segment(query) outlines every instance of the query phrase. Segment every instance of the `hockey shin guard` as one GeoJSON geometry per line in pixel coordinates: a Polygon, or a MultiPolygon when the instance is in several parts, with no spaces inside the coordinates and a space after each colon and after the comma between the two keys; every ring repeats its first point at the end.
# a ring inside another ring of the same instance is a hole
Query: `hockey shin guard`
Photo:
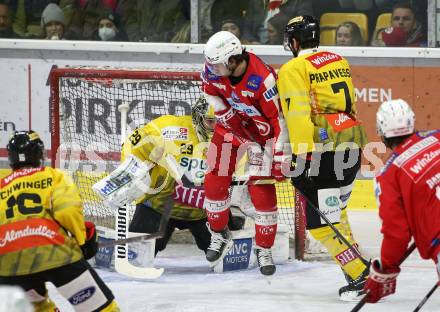
{"type": "MultiPolygon", "coordinates": [[[[362,274],[366,268],[365,264],[360,259],[358,254],[341,242],[335,234],[333,230],[328,226],[324,226],[319,228],[313,229],[310,230],[310,234],[324,246],[325,246],[328,251],[336,263],[341,267],[344,272],[354,280],[362,274]]],[[[357,245],[353,238],[350,236],[346,236],[344,235],[349,242],[356,247],[357,245]]],[[[343,227],[340,223],[335,225],[336,228],[344,233],[343,227]]]]}
{"type": "Polygon", "coordinates": [[[229,217],[230,198],[229,191],[229,187],[231,182],[232,176],[219,176],[212,173],[208,173],[205,177],[205,193],[204,208],[207,214],[207,218],[211,229],[215,232],[219,232],[223,231],[226,227],[228,223],[229,217]]]}
{"type": "Polygon", "coordinates": [[[274,185],[254,185],[248,187],[252,203],[254,204],[256,210],[255,221],[255,241],[257,246],[265,248],[270,248],[273,246],[277,229],[277,217],[276,194],[274,185]]]}

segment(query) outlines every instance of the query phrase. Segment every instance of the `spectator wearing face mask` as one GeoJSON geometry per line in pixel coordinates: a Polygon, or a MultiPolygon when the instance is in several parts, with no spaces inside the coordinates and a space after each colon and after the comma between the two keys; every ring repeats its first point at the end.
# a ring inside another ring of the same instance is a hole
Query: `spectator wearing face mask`
{"type": "Polygon", "coordinates": [[[97,28],[93,35],[92,39],[99,41],[128,41],[128,38],[126,34],[123,30],[120,25],[119,19],[117,15],[113,13],[105,13],[98,19],[98,23],[97,28]]]}

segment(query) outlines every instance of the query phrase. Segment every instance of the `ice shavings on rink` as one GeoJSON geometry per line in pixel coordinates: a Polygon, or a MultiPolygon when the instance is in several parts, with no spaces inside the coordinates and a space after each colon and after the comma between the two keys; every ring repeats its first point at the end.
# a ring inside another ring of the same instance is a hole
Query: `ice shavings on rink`
{"type": "MultiPolygon", "coordinates": [[[[165,274],[157,280],[149,281],[135,281],[113,272],[97,270],[114,293],[122,311],[135,312],[350,312],[356,303],[341,302],[338,297],[338,289],[346,284],[340,269],[334,262],[310,262],[290,261],[286,265],[277,265],[277,271],[270,281],[261,275],[256,267],[252,270],[217,274],[210,271],[203,253],[194,245],[169,245],[156,259],[156,266],[165,268],[165,274]]],[[[420,259],[416,250],[403,265],[397,283],[397,293],[376,305],[367,304],[362,308],[361,312],[401,312],[412,311],[432,287],[437,279],[433,262],[420,259]]],[[[376,257],[379,253],[381,240],[379,219],[376,211],[349,211],[349,217],[354,234],[360,244],[365,258],[376,257]]],[[[422,308],[420,312],[440,312],[440,290],[436,291],[422,308]]],[[[55,298],[62,312],[70,312],[74,310],[52,287],[49,292],[51,297],[55,298]]]]}
{"type": "MultiPolygon", "coordinates": [[[[152,281],[135,281],[113,272],[98,270],[98,272],[113,291],[122,311],[137,312],[248,312],[274,312],[288,311],[317,312],[350,311],[355,304],[338,301],[337,291],[345,282],[339,268],[331,262],[309,262],[291,261],[285,265],[278,265],[276,275],[269,281],[259,273],[258,269],[220,274],[212,273],[208,267],[203,254],[192,245],[170,245],[164,253],[156,259],[157,266],[166,268],[162,278],[152,281]]],[[[412,311],[433,285],[436,278],[433,264],[428,261],[422,261],[415,254],[406,262],[398,279],[397,294],[376,305],[365,305],[362,311],[380,311],[393,312],[412,311]]],[[[440,293],[434,293],[421,311],[440,311],[440,293]]],[[[52,287],[49,294],[56,299],[62,311],[73,311],[52,287]]]]}

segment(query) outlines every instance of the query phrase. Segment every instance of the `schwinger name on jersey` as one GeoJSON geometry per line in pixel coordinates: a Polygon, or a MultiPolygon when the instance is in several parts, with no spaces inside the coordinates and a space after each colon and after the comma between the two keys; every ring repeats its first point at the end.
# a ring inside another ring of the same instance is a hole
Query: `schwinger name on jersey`
{"type": "Polygon", "coordinates": [[[161,134],[164,139],[164,140],[168,141],[177,140],[182,140],[180,141],[188,140],[189,134],[189,129],[185,127],[171,126],[163,128],[161,134]]]}
{"type": "Polygon", "coordinates": [[[437,138],[433,136],[430,136],[418,142],[409,148],[395,159],[394,163],[397,167],[401,167],[413,180],[418,181],[424,173],[426,168],[435,163],[438,158],[440,154],[440,145],[437,138]]]}
{"type": "Polygon", "coordinates": [[[330,52],[321,52],[312,55],[306,58],[316,69],[318,69],[330,63],[342,60],[341,56],[338,55],[330,52]]]}

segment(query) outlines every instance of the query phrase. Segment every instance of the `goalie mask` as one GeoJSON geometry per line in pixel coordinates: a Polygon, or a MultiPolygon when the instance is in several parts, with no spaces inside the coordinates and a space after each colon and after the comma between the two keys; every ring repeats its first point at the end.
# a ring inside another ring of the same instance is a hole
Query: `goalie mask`
{"type": "Polygon", "coordinates": [[[10,165],[13,170],[18,169],[24,167],[39,167],[44,159],[43,155],[44,149],[44,145],[38,134],[31,130],[29,131],[16,131],[10,140],[7,146],[8,156],[10,165]]]}
{"type": "Polygon", "coordinates": [[[204,53],[205,59],[205,63],[208,68],[214,75],[221,76],[227,76],[231,74],[231,70],[229,68],[229,59],[231,56],[238,55],[242,54],[243,50],[242,46],[240,41],[235,35],[228,31],[219,31],[210,37],[205,46],[204,53]]]}
{"type": "Polygon", "coordinates": [[[214,129],[216,120],[214,112],[214,108],[210,105],[208,103],[202,95],[192,107],[192,118],[193,124],[196,130],[199,140],[203,142],[207,142],[211,139],[214,129]]]}

